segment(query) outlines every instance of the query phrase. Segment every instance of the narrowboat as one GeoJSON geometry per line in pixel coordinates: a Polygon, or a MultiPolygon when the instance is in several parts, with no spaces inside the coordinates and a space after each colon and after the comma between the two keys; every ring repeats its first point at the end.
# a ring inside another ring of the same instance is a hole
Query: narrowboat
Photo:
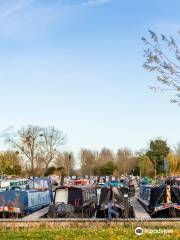
{"type": "Polygon", "coordinates": [[[180,217],[180,178],[176,178],[174,181],[174,183],[171,187],[172,194],[171,194],[173,205],[174,210],[175,214],[174,215],[178,217],[180,217]]]}
{"type": "Polygon", "coordinates": [[[94,215],[97,202],[97,192],[96,187],[95,187],[91,185],[87,185],[85,186],[72,186],[64,188],[57,188],[55,192],[53,204],[52,203],[49,207],[48,216],[51,217],[91,217],[94,215]]]}
{"type": "Polygon", "coordinates": [[[133,210],[129,200],[129,196],[128,193],[129,189],[125,187],[120,187],[122,188],[117,187],[113,187],[111,186],[109,187],[101,188],[99,193],[97,209],[96,214],[96,218],[123,218],[127,217],[130,218],[134,217],[133,210]]]}
{"type": "Polygon", "coordinates": [[[4,191],[0,191],[0,216],[3,217],[12,217],[10,216],[21,217],[27,215],[36,211],[48,205],[52,202],[53,196],[50,179],[48,178],[36,178],[29,180],[29,183],[27,189],[14,188],[14,189],[4,191]]]}
{"type": "Polygon", "coordinates": [[[108,185],[109,181],[109,177],[107,176],[99,176],[97,180],[97,188],[102,188],[108,185]]]}
{"type": "Polygon", "coordinates": [[[2,179],[0,182],[0,190],[6,190],[16,188],[25,188],[27,187],[29,183],[29,179],[2,179]]]}
{"type": "Polygon", "coordinates": [[[162,185],[154,185],[156,186],[150,185],[141,185],[140,187],[140,191],[138,197],[138,199],[150,214],[152,218],[166,218],[171,217],[173,218],[180,217],[180,186],[176,185],[161,184],[162,185]]]}
{"type": "Polygon", "coordinates": [[[109,183],[110,186],[119,188],[122,187],[123,187],[123,183],[117,180],[111,180],[109,183]]]}
{"type": "Polygon", "coordinates": [[[83,185],[88,185],[90,181],[88,180],[90,179],[77,179],[79,180],[74,180],[72,184],[74,186],[79,186],[77,185],[83,186],[81,185],[85,186],[83,185]]]}

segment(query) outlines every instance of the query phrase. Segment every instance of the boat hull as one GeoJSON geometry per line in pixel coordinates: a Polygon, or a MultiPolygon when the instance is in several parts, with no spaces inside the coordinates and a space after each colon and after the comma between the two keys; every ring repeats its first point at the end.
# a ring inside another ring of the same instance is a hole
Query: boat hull
{"type": "Polygon", "coordinates": [[[180,216],[180,210],[173,208],[175,207],[170,207],[168,208],[162,209],[158,211],[154,211],[151,215],[152,218],[179,218],[180,216]]]}
{"type": "Polygon", "coordinates": [[[43,191],[31,190],[9,190],[7,191],[0,192],[0,212],[2,216],[11,215],[15,215],[13,214],[20,216],[26,215],[34,212],[50,204],[51,202],[50,190],[43,191]]]}
{"type": "Polygon", "coordinates": [[[153,218],[175,218],[180,217],[180,206],[179,199],[180,195],[179,188],[176,186],[162,185],[156,186],[148,185],[144,185],[140,187],[140,192],[138,198],[138,199],[148,212],[151,216],[153,218]]]}

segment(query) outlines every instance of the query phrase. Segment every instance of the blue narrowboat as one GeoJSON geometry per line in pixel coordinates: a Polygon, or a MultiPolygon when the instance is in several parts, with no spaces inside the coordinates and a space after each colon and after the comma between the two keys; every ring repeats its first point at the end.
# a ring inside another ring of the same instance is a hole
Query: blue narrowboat
{"type": "Polygon", "coordinates": [[[6,190],[16,188],[25,188],[27,187],[29,183],[29,179],[1,179],[0,182],[0,190],[6,190]]]}
{"type": "Polygon", "coordinates": [[[34,178],[29,181],[28,189],[17,189],[15,188],[10,190],[4,191],[0,191],[0,213],[1,217],[8,217],[15,214],[15,215],[22,216],[32,213],[48,205],[52,202],[53,196],[50,179],[48,178],[34,178]]]}

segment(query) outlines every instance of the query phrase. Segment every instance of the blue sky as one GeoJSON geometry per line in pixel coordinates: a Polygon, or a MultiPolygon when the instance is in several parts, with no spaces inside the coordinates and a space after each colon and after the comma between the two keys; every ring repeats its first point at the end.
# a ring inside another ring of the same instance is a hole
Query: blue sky
{"type": "Polygon", "coordinates": [[[1,88],[0,99],[0,132],[12,125],[17,129],[30,124],[45,126],[54,125],[66,133],[68,137],[67,148],[77,151],[82,147],[86,147],[98,150],[104,146],[112,148],[115,152],[119,147],[129,147],[134,150],[145,148],[149,140],[158,137],[166,138],[171,146],[179,142],[180,107],[169,103],[169,93],[155,93],[150,90],[149,86],[156,84],[154,75],[147,72],[142,68],[143,60],[143,44],[141,40],[141,36],[147,36],[147,29],[174,35],[180,28],[180,19],[179,14],[180,4],[179,0],[153,0],[149,1],[139,0],[17,0],[0,0],[0,84],[1,88]]]}

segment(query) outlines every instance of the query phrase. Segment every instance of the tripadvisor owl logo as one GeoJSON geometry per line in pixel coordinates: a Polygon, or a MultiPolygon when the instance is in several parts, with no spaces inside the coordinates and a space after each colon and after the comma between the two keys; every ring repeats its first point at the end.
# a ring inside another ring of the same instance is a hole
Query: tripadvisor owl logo
{"type": "Polygon", "coordinates": [[[139,236],[143,234],[143,229],[141,227],[137,227],[135,230],[135,234],[139,236]]]}

